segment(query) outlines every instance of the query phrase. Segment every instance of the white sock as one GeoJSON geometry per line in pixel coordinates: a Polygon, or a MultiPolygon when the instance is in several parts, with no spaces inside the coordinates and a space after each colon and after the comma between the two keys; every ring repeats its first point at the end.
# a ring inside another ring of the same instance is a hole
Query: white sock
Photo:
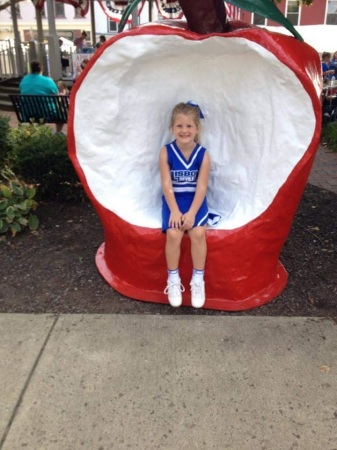
{"type": "Polygon", "coordinates": [[[171,284],[175,283],[179,283],[180,281],[179,269],[174,269],[176,270],[168,270],[168,282],[171,284]]]}
{"type": "Polygon", "coordinates": [[[198,284],[204,281],[204,270],[198,270],[193,268],[193,273],[191,283],[196,283],[198,284]]]}

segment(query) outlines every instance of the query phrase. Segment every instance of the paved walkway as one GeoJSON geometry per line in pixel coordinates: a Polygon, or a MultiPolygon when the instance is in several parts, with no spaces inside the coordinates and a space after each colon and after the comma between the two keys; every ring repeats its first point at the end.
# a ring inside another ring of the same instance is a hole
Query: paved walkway
{"type": "MultiPolygon", "coordinates": [[[[309,183],[314,185],[331,191],[337,194],[337,152],[333,152],[325,147],[320,147],[316,155],[315,161],[309,178],[309,183]]],[[[10,116],[10,124],[17,127],[18,123],[16,116],[14,112],[1,112],[0,110],[0,114],[6,115],[10,116]]],[[[63,133],[67,131],[67,126],[65,125],[63,129],[63,133]]],[[[55,125],[49,125],[54,128],[55,128],[55,125]]]]}
{"type": "Polygon", "coordinates": [[[337,325],[331,320],[301,318],[193,316],[95,315],[31,315],[1,314],[0,319],[0,379],[1,397],[0,420],[0,450],[124,450],[197,450],[337,450],[337,325]]]}
{"type": "Polygon", "coordinates": [[[314,185],[331,191],[337,194],[337,152],[333,152],[325,147],[320,147],[316,155],[315,161],[309,178],[309,183],[314,185]]]}
{"type": "MultiPolygon", "coordinates": [[[[337,450],[337,323],[331,320],[307,318],[218,316],[48,315],[0,314],[0,450],[196,450],[337,450]]],[[[309,182],[337,193],[337,154],[322,148],[318,151],[309,182]]],[[[11,124],[16,125],[15,117],[11,115],[11,124]]]]}

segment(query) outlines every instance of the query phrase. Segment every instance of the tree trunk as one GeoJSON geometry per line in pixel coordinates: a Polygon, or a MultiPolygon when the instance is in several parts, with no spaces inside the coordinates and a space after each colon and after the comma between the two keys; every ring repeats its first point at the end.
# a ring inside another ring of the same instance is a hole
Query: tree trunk
{"type": "Polygon", "coordinates": [[[223,32],[227,32],[227,25],[225,8],[223,0],[179,0],[179,2],[186,18],[190,30],[200,34],[205,34],[223,32]]]}

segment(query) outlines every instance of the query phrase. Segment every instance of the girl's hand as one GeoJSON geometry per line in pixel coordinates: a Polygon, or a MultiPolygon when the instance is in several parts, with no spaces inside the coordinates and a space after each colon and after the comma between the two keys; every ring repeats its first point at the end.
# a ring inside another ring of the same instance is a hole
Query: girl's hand
{"type": "Polygon", "coordinates": [[[175,212],[171,212],[169,220],[169,227],[177,229],[180,229],[182,225],[182,213],[179,211],[175,212]]]}
{"type": "Polygon", "coordinates": [[[183,215],[182,218],[182,223],[181,230],[186,231],[184,230],[189,230],[193,227],[195,220],[195,214],[193,214],[193,213],[189,211],[183,215]]]}

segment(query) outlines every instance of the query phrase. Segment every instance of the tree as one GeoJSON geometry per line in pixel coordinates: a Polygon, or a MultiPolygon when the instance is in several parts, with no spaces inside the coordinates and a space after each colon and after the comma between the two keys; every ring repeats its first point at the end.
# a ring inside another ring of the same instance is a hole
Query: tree
{"type": "MultiPolygon", "coordinates": [[[[0,0],[0,11],[4,10],[10,7],[11,5],[11,0],[7,0],[4,2],[3,2],[0,0]]],[[[16,4],[24,0],[14,0],[15,5],[16,4]]]]}

